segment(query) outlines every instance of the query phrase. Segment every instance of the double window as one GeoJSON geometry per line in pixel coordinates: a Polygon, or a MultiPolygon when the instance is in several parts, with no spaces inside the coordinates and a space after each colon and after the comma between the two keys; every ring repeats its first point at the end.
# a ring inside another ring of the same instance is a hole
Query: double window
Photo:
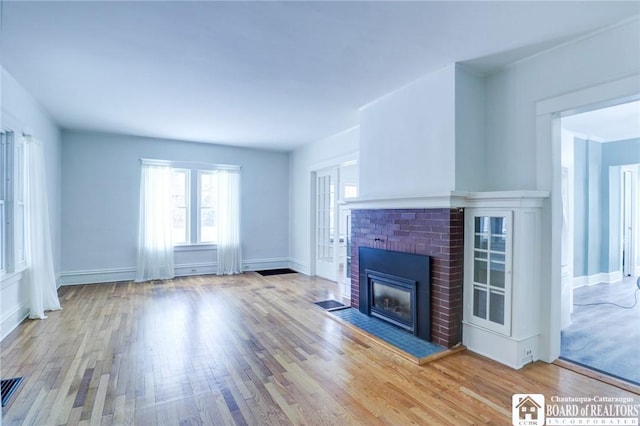
{"type": "Polygon", "coordinates": [[[26,167],[25,146],[23,138],[15,138],[13,131],[0,132],[0,274],[18,271],[26,267],[25,232],[25,171],[26,167]]]}
{"type": "Polygon", "coordinates": [[[204,169],[196,167],[178,167],[172,169],[173,177],[172,193],[173,219],[173,241],[175,245],[199,245],[216,244],[218,239],[218,207],[217,203],[218,193],[218,176],[215,169],[204,169]]]}

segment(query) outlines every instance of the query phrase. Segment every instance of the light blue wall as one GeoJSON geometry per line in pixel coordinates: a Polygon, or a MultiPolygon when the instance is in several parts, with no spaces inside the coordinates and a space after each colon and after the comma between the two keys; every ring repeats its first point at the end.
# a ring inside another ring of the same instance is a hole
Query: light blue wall
{"type": "Polygon", "coordinates": [[[574,162],[575,166],[574,215],[574,276],[578,277],[619,271],[621,266],[620,249],[620,166],[640,163],[640,139],[634,139],[603,143],[575,138],[574,162]]]}
{"type": "Polygon", "coordinates": [[[588,234],[587,224],[588,220],[588,172],[586,167],[588,154],[586,141],[575,137],[574,142],[574,241],[574,276],[587,276],[588,234]]]}
{"type": "MultiPolygon", "coordinates": [[[[242,166],[241,226],[244,263],[255,261],[257,265],[272,258],[286,263],[288,256],[288,222],[289,208],[288,193],[289,159],[287,153],[239,148],[209,144],[97,133],[64,131],[62,146],[62,270],[64,275],[112,273],[121,270],[129,271],[135,267],[138,224],[140,167],[140,158],[231,164],[242,166]]],[[[176,266],[216,262],[215,250],[176,252],[176,266]]]]}
{"type": "Polygon", "coordinates": [[[621,185],[620,166],[640,163],[640,139],[629,139],[620,141],[605,143],[602,148],[602,157],[601,170],[603,195],[601,200],[602,222],[601,226],[602,238],[601,263],[603,272],[619,271],[621,263],[620,252],[620,220],[621,194],[620,189],[621,185]]]}

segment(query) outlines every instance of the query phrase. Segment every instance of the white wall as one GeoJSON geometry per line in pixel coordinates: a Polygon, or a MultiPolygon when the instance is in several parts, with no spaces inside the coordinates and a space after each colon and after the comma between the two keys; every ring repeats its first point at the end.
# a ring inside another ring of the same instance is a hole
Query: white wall
{"type": "Polygon", "coordinates": [[[536,102],[548,98],[588,87],[637,72],[640,65],[639,21],[635,20],[626,24],[553,49],[541,54],[516,63],[486,78],[486,105],[487,187],[493,190],[538,189],[552,189],[539,187],[537,183],[536,102]]]}
{"type": "Polygon", "coordinates": [[[458,63],[455,70],[455,189],[461,191],[481,191],[485,189],[486,164],[485,135],[485,107],[484,78],[472,71],[464,69],[458,63]]]}
{"type": "MultiPolygon", "coordinates": [[[[241,194],[241,228],[245,269],[264,269],[288,266],[288,188],[289,168],[288,153],[231,147],[209,144],[98,133],[64,131],[62,138],[63,169],[62,176],[62,284],[88,283],[132,278],[136,262],[139,198],[140,158],[241,165],[242,169],[241,194]]],[[[178,275],[215,272],[216,255],[215,250],[176,251],[175,263],[178,275]]]]}
{"type": "Polygon", "coordinates": [[[360,114],[360,197],[365,198],[376,198],[408,196],[417,196],[447,192],[455,189],[455,65],[438,70],[363,107],[360,114]]]}
{"type": "Polygon", "coordinates": [[[311,237],[313,217],[311,211],[311,199],[312,171],[326,167],[338,165],[349,160],[357,160],[360,135],[359,128],[354,128],[297,149],[290,154],[290,173],[289,180],[290,202],[290,238],[289,245],[290,267],[300,272],[307,274],[311,274],[311,237]]]}
{"type": "MultiPolygon", "coordinates": [[[[2,69],[2,129],[12,130],[18,135],[24,133],[30,134],[43,144],[47,182],[47,192],[48,198],[52,239],[52,247],[55,271],[59,274],[61,257],[60,242],[60,164],[61,153],[60,142],[60,132],[57,126],[48,114],[38,103],[6,70],[2,69]]],[[[3,337],[16,327],[27,314],[23,284],[20,276],[15,276],[8,280],[0,281],[0,337],[3,337]]]]}

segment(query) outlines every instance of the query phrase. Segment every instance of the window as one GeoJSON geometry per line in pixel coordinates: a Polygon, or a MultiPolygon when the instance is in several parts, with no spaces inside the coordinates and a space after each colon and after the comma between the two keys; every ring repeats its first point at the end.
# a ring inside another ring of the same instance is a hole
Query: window
{"type": "Polygon", "coordinates": [[[189,214],[190,194],[190,170],[186,169],[173,169],[172,206],[173,212],[172,216],[173,220],[173,233],[172,235],[174,244],[187,244],[190,240],[189,214]]]}
{"type": "Polygon", "coordinates": [[[215,171],[206,171],[200,170],[198,174],[199,179],[198,186],[198,197],[199,201],[198,212],[198,243],[202,244],[213,243],[217,243],[217,208],[216,201],[217,175],[215,171]]]}
{"type": "Polygon", "coordinates": [[[212,164],[176,162],[159,162],[172,165],[172,199],[173,241],[175,246],[204,245],[218,244],[218,230],[219,216],[218,195],[219,176],[222,170],[227,169],[234,170],[238,166],[220,166],[212,164]]]}
{"type": "Polygon", "coordinates": [[[5,272],[6,268],[7,237],[6,234],[6,203],[7,194],[6,196],[7,178],[8,163],[7,154],[7,145],[6,141],[7,137],[7,133],[0,133],[0,273],[5,272]]]}
{"type": "Polygon", "coordinates": [[[0,272],[13,272],[23,269],[26,265],[25,226],[25,175],[26,161],[24,140],[20,138],[16,140],[13,132],[8,131],[0,133],[0,268],[0,272]]]}

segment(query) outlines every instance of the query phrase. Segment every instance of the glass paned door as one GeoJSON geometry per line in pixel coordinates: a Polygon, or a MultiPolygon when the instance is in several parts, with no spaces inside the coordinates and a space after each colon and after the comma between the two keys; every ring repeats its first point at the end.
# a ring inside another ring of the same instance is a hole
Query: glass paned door
{"type": "Polygon", "coordinates": [[[511,243],[510,239],[511,225],[511,215],[509,211],[501,214],[493,213],[486,215],[473,215],[472,225],[472,260],[471,264],[472,274],[471,311],[475,322],[497,331],[508,332],[510,325],[510,304],[511,282],[510,257],[511,243]]]}
{"type": "Polygon", "coordinates": [[[332,281],[336,281],[337,275],[337,247],[336,228],[335,224],[336,220],[336,179],[337,173],[336,169],[330,169],[317,172],[316,177],[316,275],[323,277],[332,281]]]}

